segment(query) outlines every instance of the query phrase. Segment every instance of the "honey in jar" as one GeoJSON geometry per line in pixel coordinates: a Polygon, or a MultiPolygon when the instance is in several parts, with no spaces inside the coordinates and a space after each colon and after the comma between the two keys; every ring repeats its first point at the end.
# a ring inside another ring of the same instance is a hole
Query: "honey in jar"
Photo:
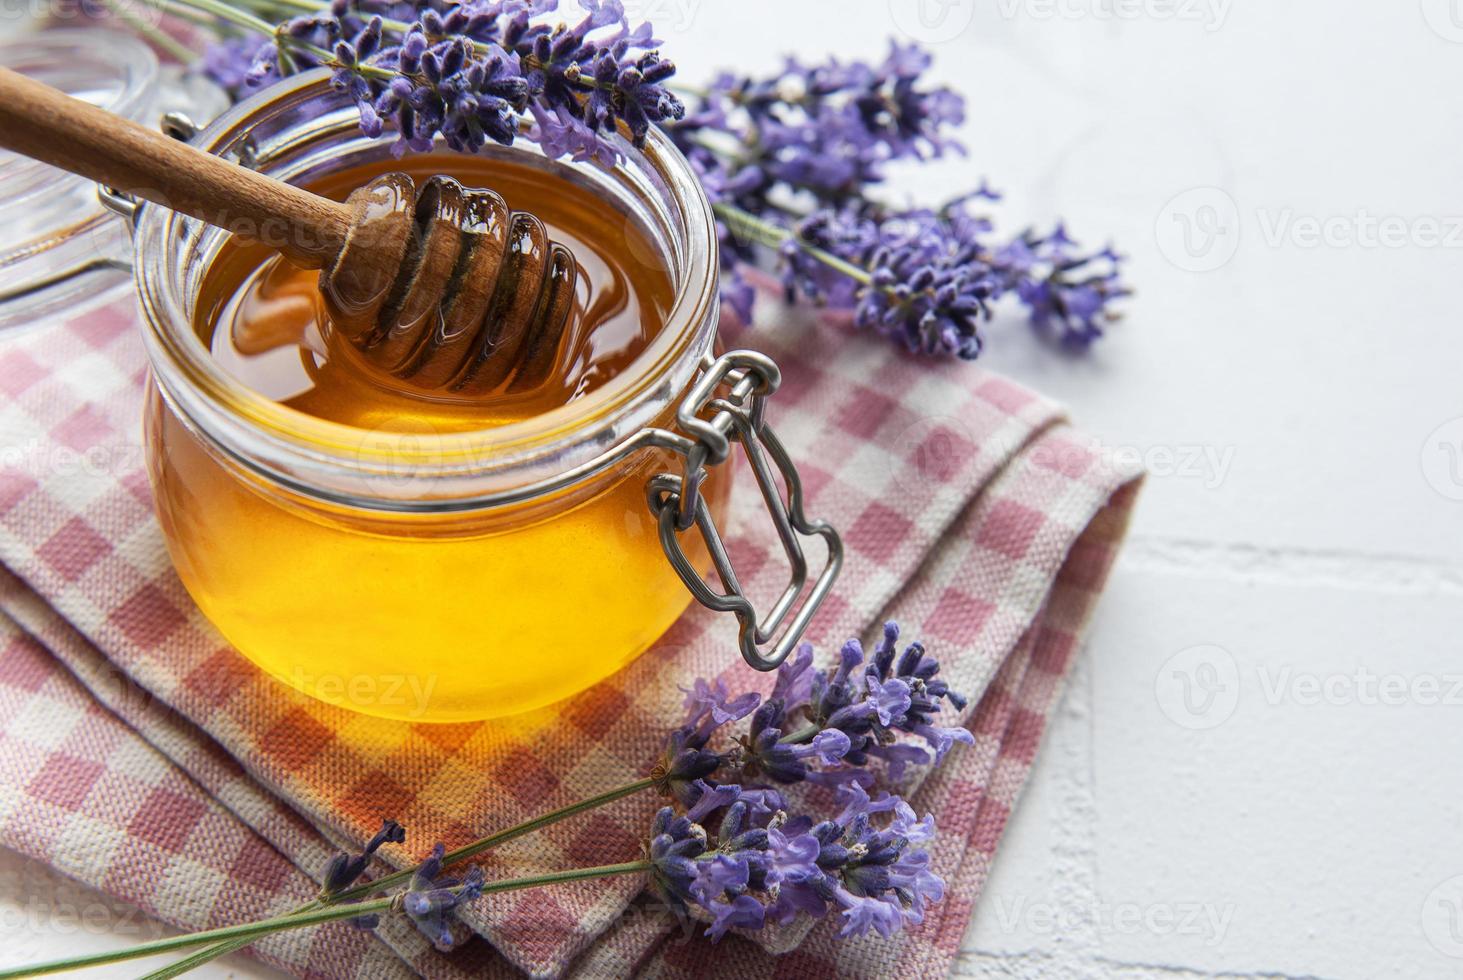
{"type": "MultiPolygon", "coordinates": [[[[560,178],[540,161],[439,154],[361,162],[316,175],[305,186],[338,199],[386,170],[405,170],[419,182],[438,173],[501,193],[512,208],[535,213],[579,261],[574,313],[548,377],[525,387],[506,381],[487,394],[461,398],[449,390],[422,391],[373,369],[332,330],[315,272],[297,269],[261,246],[223,239],[208,255],[191,304],[190,329],[225,389],[242,388],[249,396],[213,395],[190,414],[194,379],[154,382],[148,405],[149,461],[158,514],[177,572],[200,608],[235,646],[263,669],[309,695],[370,714],[421,721],[458,721],[514,713],[558,700],[614,672],[649,647],[685,609],[690,595],[668,563],[646,497],[647,479],[678,467],[667,452],[647,449],[585,480],[539,482],[540,491],[488,506],[458,484],[493,489],[478,470],[512,464],[521,453],[523,470],[551,470],[554,454],[533,448],[611,417],[608,387],[665,366],[666,332],[684,292],[662,247],[595,185],[560,178]],[[327,493],[311,475],[329,469],[327,493]],[[288,455],[288,468],[266,462],[288,455]]],[[[674,413],[673,384],[656,398],[636,401],[641,425],[662,423],[674,413]]],[[[727,468],[716,467],[700,489],[714,513],[722,513],[727,468]]],[[[685,542],[691,560],[706,566],[700,539],[685,542]]],[[[696,345],[683,345],[676,357],[695,363],[696,345]]]]}

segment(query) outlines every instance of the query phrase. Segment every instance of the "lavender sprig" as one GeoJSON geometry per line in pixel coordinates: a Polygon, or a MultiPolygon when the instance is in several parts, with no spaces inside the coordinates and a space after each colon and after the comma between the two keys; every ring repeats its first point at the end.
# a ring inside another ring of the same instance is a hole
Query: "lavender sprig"
{"type": "Polygon", "coordinates": [[[234,91],[253,89],[305,67],[329,66],[335,86],[350,95],[360,112],[363,131],[378,136],[389,122],[398,135],[397,152],[429,150],[437,136],[452,149],[472,153],[490,141],[510,145],[525,127],[549,155],[615,161],[619,151],[603,136],[622,128],[634,144],[643,144],[651,126],[680,118],[685,106],[664,84],[675,72],[674,64],[660,56],[649,24],[632,27],[620,0],[578,0],[585,14],[576,24],[550,24],[544,18],[558,9],[555,0],[414,0],[336,0],[316,13],[290,19],[251,52],[235,41],[210,49],[204,70],[234,91]],[[247,54],[251,68],[241,73],[237,62],[247,54]]]}
{"type": "Polygon", "coordinates": [[[508,828],[448,853],[439,843],[419,866],[358,883],[380,847],[405,839],[401,825],[388,819],[359,855],[337,854],[327,863],[320,897],[313,903],[272,918],[24,968],[43,973],[115,962],[197,946],[206,947],[147,976],[149,980],[168,979],[276,932],[347,919],[369,929],[384,915],[403,913],[440,949],[452,947],[455,912],[483,894],[619,875],[649,873],[650,884],[680,917],[704,919],[713,940],[733,929],[755,929],[839,911],[842,935],[890,932],[922,920],[927,904],[941,898],[944,884],[931,870],[925,845],[934,838],[934,817],[919,819],[906,801],[887,792],[868,793],[876,777],[870,761],[882,758],[895,781],[900,768],[932,757],[917,745],[918,758],[889,755],[906,732],[929,742],[937,762],[955,741],[969,741],[968,731],[938,726],[935,717],[946,702],[958,708],[966,704],[939,676],[939,664],[916,642],[898,652],[899,627],[891,623],[869,658],[855,640],[845,644],[832,670],[814,669],[812,647],[804,646],[780,668],[766,704],[754,692],[733,696],[722,682],[698,680],[686,693],[686,721],[670,734],[664,754],[651,775],[508,828]],[[509,840],[653,786],[673,799],[654,818],[641,860],[489,881],[476,865],[458,879],[443,870],[509,840]],[[759,782],[762,776],[784,783],[825,782],[836,788],[837,813],[801,813],[779,789],[759,782]],[[752,715],[749,732],[722,744],[722,729],[752,715]],[[773,725],[792,721],[802,726],[768,741],[773,725]]]}
{"type": "MultiPolygon", "coordinates": [[[[974,201],[996,199],[984,186],[938,210],[889,208],[874,197],[890,166],[964,152],[952,131],[965,120],[965,101],[950,88],[928,84],[931,56],[914,45],[893,44],[883,61],[804,63],[789,57],[779,73],[765,78],[723,73],[697,95],[690,112],[667,86],[676,68],[660,55],[650,25],[631,26],[619,0],[578,0],[584,14],[575,24],[549,23],[558,0],[332,0],[287,0],[315,12],[284,22],[252,54],[252,69],[239,69],[247,49],[234,41],[209,51],[204,68],[230,88],[256,86],[306,66],[329,65],[335,86],[352,96],[368,136],[394,129],[397,152],[429,150],[439,136],[450,148],[473,152],[489,142],[508,144],[525,132],[550,156],[615,162],[619,153],[604,134],[619,129],[641,144],[653,125],[664,126],[698,173],[720,217],[723,302],[743,322],[751,321],[756,291],[745,273],[771,249],[788,297],[851,312],[854,325],[885,335],[916,355],[975,359],[984,349],[983,327],[1006,296],[1024,305],[1033,329],[1067,349],[1086,350],[1116,317],[1115,302],[1131,292],[1121,281],[1121,257],[1111,249],[1085,253],[1063,232],[995,240],[990,221],[970,210],[974,201]]],[[[234,22],[257,31],[262,23],[246,14],[234,22]]],[[[184,0],[211,10],[224,0],[184,0]]]]}
{"type": "Polygon", "coordinates": [[[755,296],[743,270],[759,260],[758,245],[771,248],[788,298],[851,311],[856,326],[880,332],[914,353],[973,359],[983,351],[982,325],[991,319],[993,304],[1009,294],[1025,305],[1033,328],[1075,350],[1089,346],[1115,316],[1112,302],[1128,294],[1120,279],[1119,257],[1109,249],[1083,258],[1070,238],[1024,236],[1004,245],[991,240],[992,223],[970,210],[976,201],[997,199],[984,185],[939,209],[891,209],[873,197],[891,163],[923,160],[962,150],[949,131],[964,120],[964,100],[947,88],[925,85],[929,55],[896,44],[881,65],[832,62],[809,66],[789,59],[782,73],[766,79],[721,74],[680,121],[667,127],[702,179],[722,221],[723,300],[744,322],[750,320],[755,296]]]}
{"type": "Polygon", "coordinates": [[[912,808],[896,794],[867,792],[877,779],[869,762],[882,759],[892,782],[900,782],[908,766],[939,762],[956,742],[974,742],[968,729],[938,725],[936,716],[945,702],[960,710],[967,704],[939,675],[939,665],[918,642],[899,649],[899,627],[891,621],[870,657],[856,639],[845,644],[832,671],[813,668],[813,648],[805,644],[780,668],[769,698],[731,697],[723,685],[700,682],[688,694],[689,721],[670,735],[661,765],[662,790],[676,802],[656,813],[647,850],[655,891],[677,915],[704,917],[713,940],[734,928],[753,930],[838,909],[843,918],[842,936],[875,932],[885,937],[903,925],[921,922],[926,904],[940,899],[944,888],[921,845],[934,837],[934,818],[917,819],[912,808]],[[809,782],[834,788],[841,810],[832,820],[793,814],[785,796],[762,780],[785,784],[809,782]],[[720,753],[710,746],[720,728],[751,713],[747,731],[720,753]],[[900,739],[905,733],[919,737],[929,748],[900,739]]]}

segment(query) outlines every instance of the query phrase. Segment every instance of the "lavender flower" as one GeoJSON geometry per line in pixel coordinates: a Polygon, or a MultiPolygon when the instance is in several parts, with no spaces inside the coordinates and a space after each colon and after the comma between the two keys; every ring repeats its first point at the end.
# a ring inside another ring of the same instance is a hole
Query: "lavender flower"
{"type": "Polygon", "coordinates": [[[780,699],[770,698],[753,715],[749,734],[742,742],[745,753],[742,763],[743,770],[750,778],[765,777],[781,783],[790,784],[808,780],[839,786],[845,780],[869,778],[867,774],[858,769],[838,767],[839,762],[850,752],[853,743],[846,733],[835,728],[818,731],[806,742],[788,742],[790,733],[785,732],[786,716],[784,705],[780,699]]]}
{"type": "Polygon", "coordinates": [[[674,797],[687,807],[695,805],[707,785],[702,781],[717,771],[726,759],[706,747],[715,732],[723,725],[742,718],[755,709],[761,698],[753,691],[732,699],[721,680],[709,683],[698,678],[693,688],[686,692],[687,722],[668,737],[664,754],[652,773],[661,792],[674,797]]]}
{"type": "Polygon", "coordinates": [[[1050,235],[1040,236],[1027,232],[996,253],[997,269],[1029,308],[1031,323],[1038,333],[1069,349],[1084,350],[1103,335],[1105,325],[1116,318],[1111,303],[1132,293],[1121,281],[1121,257],[1109,247],[1085,256],[1060,224],[1050,235]]]}
{"type": "Polygon", "coordinates": [[[271,43],[254,36],[232,37],[208,44],[196,69],[219,85],[234,99],[241,98],[248,90],[247,80],[263,49],[272,47],[271,43]]]}
{"type": "Polygon", "coordinates": [[[348,889],[365,873],[376,851],[386,843],[402,843],[405,839],[405,830],[396,820],[383,820],[381,828],[368,843],[361,854],[353,856],[343,853],[334,855],[325,868],[322,895],[332,896],[348,889]]]}
{"type": "Polygon", "coordinates": [[[718,838],[712,843],[701,821],[711,814],[710,810],[677,817],[669,806],[661,809],[654,820],[649,848],[653,886],[666,904],[684,918],[692,908],[698,908],[712,920],[707,932],[715,941],[731,928],[757,929],[762,926],[766,904],[752,893],[767,890],[769,830],[757,825],[754,811],[744,800],[732,803],[721,817],[718,838]]]}
{"type": "Polygon", "coordinates": [[[928,869],[929,854],[916,846],[930,839],[933,829],[933,817],[912,821],[913,811],[901,799],[886,794],[873,802],[855,786],[846,791],[855,794],[837,820],[824,821],[798,837],[803,850],[810,850],[809,839],[818,845],[815,873],[799,867],[800,881],[785,883],[770,914],[783,923],[802,911],[817,914],[830,905],[841,907],[844,923],[840,935],[859,935],[872,931],[887,937],[903,925],[921,923],[926,905],[943,897],[943,881],[928,869]],[[897,811],[896,816],[880,829],[874,818],[897,811]]]}
{"type": "Polygon", "coordinates": [[[844,936],[875,932],[886,936],[906,924],[921,922],[927,904],[942,897],[943,883],[930,869],[924,845],[935,837],[933,816],[918,817],[906,801],[885,791],[869,792],[875,780],[869,760],[883,758],[896,781],[906,766],[940,759],[956,741],[973,741],[966,729],[938,726],[936,716],[946,701],[960,710],[968,704],[939,677],[939,665],[918,642],[899,648],[899,626],[890,622],[870,657],[856,640],[845,644],[832,671],[815,668],[812,646],[804,644],[780,666],[769,698],[732,697],[723,683],[699,681],[686,691],[687,723],[673,733],[655,775],[674,803],[657,812],[647,847],[653,889],[679,916],[702,918],[713,941],[732,929],[751,929],[839,911],[844,936]],[[838,811],[831,820],[794,813],[782,792],[758,783],[763,779],[784,784],[811,782],[834,788],[838,811]],[[721,754],[708,747],[719,730],[750,715],[747,729],[721,754]],[[935,750],[897,741],[905,733],[920,737],[935,750]]]}
{"type": "Polygon", "coordinates": [[[1083,258],[1068,250],[1069,240],[1027,236],[1001,249],[987,243],[990,221],[967,210],[970,201],[996,198],[984,185],[940,209],[892,211],[870,197],[892,162],[921,160],[962,150],[949,131],[964,120],[964,101],[952,91],[922,83],[931,59],[919,48],[894,46],[883,64],[830,62],[809,66],[790,59],[779,75],[764,79],[726,74],[717,77],[683,119],[668,128],[703,181],[721,219],[724,301],[744,323],[750,320],[753,297],[739,268],[758,259],[757,246],[774,244],[787,298],[852,311],[855,326],[874,330],[914,353],[973,359],[983,351],[982,324],[991,318],[993,303],[1009,293],[1027,305],[1034,329],[1072,348],[1086,348],[1113,317],[1112,301],[1129,293],[1120,283],[1117,258],[1110,250],[1083,258]],[[748,221],[767,223],[757,234],[746,235],[748,221]]]}
{"type": "Polygon", "coordinates": [[[827,62],[807,66],[789,57],[780,73],[766,80],[723,73],[712,82],[697,106],[669,130],[680,146],[713,177],[708,188],[716,199],[725,200],[753,214],[762,214],[769,196],[780,185],[804,191],[825,204],[839,205],[861,196],[866,186],[882,182],[886,164],[901,159],[922,159],[961,149],[946,131],[963,120],[963,99],[946,88],[926,89],[920,83],[931,58],[915,46],[894,46],[882,64],[827,62]],[[708,142],[729,136],[735,138],[735,163],[729,163],[708,142]]]}
{"type": "Polygon", "coordinates": [[[675,64],[661,57],[648,23],[632,28],[620,0],[579,0],[586,15],[572,26],[544,21],[559,6],[555,0],[385,0],[336,0],[326,14],[286,21],[274,42],[255,48],[250,69],[238,78],[239,50],[220,51],[204,69],[235,91],[261,85],[305,67],[328,65],[335,87],[349,94],[360,112],[363,131],[374,137],[390,123],[399,135],[397,150],[428,151],[438,135],[452,149],[471,152],[491,141],[507,145],[520,134],[520,122],[531,125],[533,138],[551,154],[616,161],[619,152],[603,137],[622,127],[634,144],[642,145],[651,126],[680,118],[685,107],[663,84],[675,73],[675,64]]]}
{"type": "Polygon", "coordinates": [[[890,210],[871,196],[891,165],[965,152],[952,133],[965,119],[965,101],[949,88],[927,84],[931,55],[914,45],[893,45],[880,63],[786,60],[782,71],[763,79],[723,72],[687,108],[664,84],[675,74],[649,24],[631,25],[620,0],[577,0],[583,14],[575,24],[554,21],[559,0],[335,0],[325,13],[286,21],[269,42],[228,41],[209,50],[203,69],[236,94],[305,67],[328,65],[334,85],[352,98],[367,136],[396,131],[395,153],[429,151],[439,137],[451,149],[472,152],[491,142],[507,145],[526,132],[549,156],[617,163],[620,154],[607,134],[620,130],[642,145],[651,126],[663,126],[688,158],[718,212],[724,307],[744,324],[751,322],[756,292],[743,272],[773,245],[787,296],[851,312],[854,325],[882,334],[915,354],[973,359],[984,349],[982,330],[996,301],[1011,295],[1026,306],[1034,330],[1070,349],[1085,350],[1115,317],[1113,302],[1127,295],[1115,251],[1082,253],[1063,231],[992,245],[990,221],[966,210],[972,200],[995,198],[984,186],[938,210],[890,210]]]}
{"type": "Polygon", "coordinates": [[[764,827],[757,825],[745,800],[727,807],[714,842],[702,824],[665,806],[656,814],[648,847],[653,887],[668,906],[684,917],[696,911],[709,922],[707,933],[715,941],[732,928],[756,930],[771,922],[786,924],[803,915],[822,917],[833,907],[841,910],[844,920],[841,935],[859,935],[873,930],[886,937],[904,924],[921,922],[926,905],[943,897],[943,881],[929,869],[929,855],[918,846],[933,838],[933,817],[917,820],[905,801],[885,794],[873,801],[860,789],[846,798],[841,816],[815,825],[807,815],[791,818],[779,810],[764,827]]]}
{"type": "Polygon", "coordinates": [[[402,908],[414,924],[439,950],[450,951],[454,946],[450,923],[453,910],[481,896],[484,883],[483,870],[474,864],[462,879],[441,874],[445,847],[440,843],[435,845],[428,859],[421,864],[413,875],[409,889],[402,897],[402,908]]]}

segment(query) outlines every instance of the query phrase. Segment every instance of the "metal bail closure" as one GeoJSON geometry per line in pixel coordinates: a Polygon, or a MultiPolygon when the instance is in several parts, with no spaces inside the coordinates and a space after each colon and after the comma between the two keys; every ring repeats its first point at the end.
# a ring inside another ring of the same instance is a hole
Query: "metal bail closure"
{"type": "Polygon", "coordinates": [[[797,646],[811,619],[828,595],[843,565],[843,546],[837,531],[823,520],[809,520],[804,513],[801,480],[787,452],[765,421],[765,400],[780,385],[780,371],[771,359],[755,351],[731,351],[709,365],[677,410],[676,426],[681,432],[656,441],[685,457],[682,474],[660,473],[647,486],[649,506],[658,519],[660,540],[669,560],[697,601],[714,610],[735,613],[740,626],[739,645],[746,663],[763,672],[777,668],[797,646]],[[726,462],[736,442],[746,455],[792,571],[790,581],[764,620],[740,586],[721,536],[700,489],[708,466],[726,462]],[[680,535],[694,526],[703,538],[724,592],[718,592],[701,577],[681,546],[680,535]],[[809,570],[802,539],[822,537],[828,551],[826,562],[804,599],[809,570]]]}

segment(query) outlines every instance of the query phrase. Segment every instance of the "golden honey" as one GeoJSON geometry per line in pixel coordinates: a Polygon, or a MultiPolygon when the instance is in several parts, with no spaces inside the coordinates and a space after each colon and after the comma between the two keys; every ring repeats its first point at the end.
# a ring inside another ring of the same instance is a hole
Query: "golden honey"
{"type": "MultiPolygon", "coordinates": [[[[313,273],[291,267],[262,247],[227,242],[213,256],[193,307],[192,328],[215,362],[234,381],[303,417],[348,427],[373,460],[382,445],[406,445],[399,465],[362,476],[365,497],[381,488],[385,507],[339,502],[276,478],[184,418],[154,384],[146,409],[149,461],[158,514],[178,574],[203,612],[237,648],[266,671],[309,695],[365,713],[418,721],[460,721],[513,713],[553,702],[606,677],[648,648],[685,609],[690,595],[666,559],[646,497],[646,481],[657,472],[679,472],[680,459],[662,451],[643,451],[591,479],[503,506],[403,510],[393,504],[439,494],[435,480],[416,473],[418,457],[442,437],[476,433],[491,448],[494,431],[578,403],[630,370],[667,324],[678,290],[656,247],[623,212],[588,188],[508,160],[439,155],[353,167],[310,182],[311,189],[340,198],[381,171],[403,168],[419,180],[440,172],[501,193],[512,208],[534,212],[580,262],[576,316],[548,381],[528,391],[501,389],[472,400],[416,390],[372,370],[331,333],[313,273]]],[[[714,467],[702,491],[718,517],[725,497],[725,467],[714,467]]],[[[694,533],[682,539],[694,561],[704,568],[706,555],[694,533]]],[[[673,400],[653,422],[668,424],[673,400]]]]}

